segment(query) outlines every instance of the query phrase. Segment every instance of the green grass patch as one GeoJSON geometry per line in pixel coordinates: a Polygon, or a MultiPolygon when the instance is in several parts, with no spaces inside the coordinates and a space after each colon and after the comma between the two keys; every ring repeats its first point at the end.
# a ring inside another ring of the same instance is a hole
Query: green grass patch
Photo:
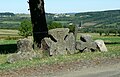
{"type": "Polygon", "coordinates": [[[7,44],[16,44],[17,42],[17,40],[0,40],[0,45],[7,44]]]}
{"type": "MultiPolygon", "coordinates": [[[[92,52],[80,53],[72,55],[63,55],[65,56],[60,55],[62,56],[48,57],[40,59],[38,58],[28,61],[21,61],[11,64],[6,63],[6,60],[8,55],[0,55],[0,70],[3,70],[16,69],[23,67],[31,67],[45,65],[55,64],[59,63],[57,64],[62,63],[69,62],[81,60],[90,60],[98,58],[107,58],[120,57],[120,44],[109,44],[108,46],[107,44],[108,52],[92,52]]],[[[109,42],[119,41],[119,37],[115,36],[117,37],[102,36],[97,35],[99,34],[92,34],[93,38],[96,39],[101,39],[105,41],[111,41],[109,42]]],[[[8,41],[10,44],[12,43],[16,43],[16,41],[14,40],[9,41],[10,40],[3,40],[5,41],[0,41],[0,44],[3,44],[1,43],[6,44],[8,41]]]]}
{"type": "Polygon", "coordinates": [[[7,56],[8,55],[1,54],[0,57],[0,64],[4,64],[6,62],[7,56]]]}
{"type": "Polygon", "coordinates": [[[100,37],[99,33],[78,33],[77,39],[79,40],[80,39],[80,35],[84,34],[88,34],[92,36],[93,40],[104,40],[102,41],[111,43],[114,42],[112,43],[116,42],[119,42],[120,44],[120,36],[103,36],[105,35],[101,36],[100,37]]]}
{"type": "Polygon", "coordinates": [[[120,42],[120,37],[118,36],[100,36],[98,37],[94,37],[94,40],[100,39],[105,41],[106,42],[120,42]]]}

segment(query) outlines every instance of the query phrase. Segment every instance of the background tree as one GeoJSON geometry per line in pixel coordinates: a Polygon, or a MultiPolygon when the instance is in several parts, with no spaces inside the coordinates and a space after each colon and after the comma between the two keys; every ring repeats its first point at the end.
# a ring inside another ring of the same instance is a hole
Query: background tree
{"type": "Polygon", "coordinates": [[[18,30],[19,30],[19,33],[18,34],[27,38],[27,37],[32,35],[32,25],[30,21],[26,20],[25,20],[23,21],[22,21],[20,26],[18,30]]]}

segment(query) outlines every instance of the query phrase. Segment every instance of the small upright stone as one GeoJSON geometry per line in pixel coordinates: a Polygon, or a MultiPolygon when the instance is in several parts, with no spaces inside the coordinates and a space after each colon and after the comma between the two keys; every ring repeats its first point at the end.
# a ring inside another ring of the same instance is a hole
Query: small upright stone
{"type": "Polygon", "coordinates": [[[75,48],[75,37],[73,33],[69,33],[65,38],[66,44],[65,43],[66,47],[66,51],[67,50],[69,54],[73,54],[77,52],[75,48]]]}
{"type": "Polygon", "coordinates": [[[33,44],[32,40],[25,38],[26,39],[21,39],[17,41],[17,46],[18,50],[17,48],[17,53],[15,53],[11,55],[8,56],[7,61],[9,63],[14,63],[21,60],[31,60],[34,56],[35,58],[36,54],[33,50],[33,46],[32,48],[33,44]]]}
{"type": "Polygon", "coordinates": [[[21,39],[17,41],[17,51],[20,52],[20,51],[23,52],[29,52],[33,51],[33,46],[32,48],[33,44],[33,43],[30,39],[24,38],[25,39],[21,39]]]}

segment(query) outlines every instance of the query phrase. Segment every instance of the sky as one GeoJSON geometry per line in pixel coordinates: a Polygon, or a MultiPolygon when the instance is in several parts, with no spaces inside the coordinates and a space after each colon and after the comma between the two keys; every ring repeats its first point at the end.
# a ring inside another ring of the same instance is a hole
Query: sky
{"type": "MultiPolygon", "coordinates": [[[[120,10],[120,0],[44,0],[45,4],[45,11],[48,13],[73,13],[84,12],[97,11],[112,10],[120,10]]],[[[29,6],[27,2],[29,0],[1,0],[0,3],[0,12],[6,12],[21,13],[29,13],[28,8],[29,10],[29,6]]]]}

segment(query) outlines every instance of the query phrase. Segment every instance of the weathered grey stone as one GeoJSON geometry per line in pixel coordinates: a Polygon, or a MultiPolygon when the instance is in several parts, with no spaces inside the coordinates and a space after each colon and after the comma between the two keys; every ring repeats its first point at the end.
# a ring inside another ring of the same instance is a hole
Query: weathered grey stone
{"type": "Polygon", "coordinates": [[[44,50],[49,50],[52,45],[53,45],[54,41],[53,41],[49,38],[44,38],[41,42],[41,48],[44,50]]]}
{"type": "Polygon", "coordinates": [[[41,43],[42,48],[43,50],[47,50],[48,51],[50,55],[54,56],[55,55],[61,55],[70,54],[74,54],[75,52],[75,38],[73,34],[74,33],[69,33],[69,29],[67,28],[59,28],[51,30],[50,29],[49,34],[53,37],[51,38],[52,37],[48,38],[44,38],[41,43]],[[55,39],[53,41],[52,38],[53,39],[55,39]],[[54,41],[55,40],[57,40],[55,41],[54,41]]]}
{"type": "Polygon", "coordinates": [[[9,63],[13,63],[17,61],[24,60],[31,60],[34,56],[35,58],[36,54],[33,50],[33,46],[32,48],[33,44],[33,42],[31,40],[24,38],[26,39],[22,39],[18,40],[17,45],[18,51],[17,49],[18,52],[14,54],[8,56],[7,61],[9,63]]]}
{"type": "Polygon", "coordinates": [[[41,43],[42,49],[50,53],[48,54],[52,56],[58,55],[62,55],[67,54],[66,50],[65,41],[61,42],[55,42],[53,41],[49,38],[44,38],[41,43]]]}
{"type": "Polygon", "coordinates": [[[53,29],[49,30],[49,34],[55,38],[53,39],[56,39],[58,41],[63,41],[66,35],[68,35],[69,31],[69,29],[67,28],[55,28],[57,29],[53,29]]]}
{"type": "Polygon", "coordinates": [[[84,42],[93,42],[92,36],[88,34],[86,35],[81,35],[80,40],[84,42]]]}
{"type": "Polygon", "coordinates": [[[29,52],[33,51],[33,46],[32,48],[33,44],[33,43],[30,39],[24,38],[25,39],[21,39],[17,41],[17,51],[20,52],[18,51],[23,52],[29,52]]]}
{"type": "Polygon", "coordinates": [[[83,35],[80,37],[80,41],[76,42],[76,49],[80,51],[81,52],[93,52],[97,50],[97,46],[95,42],[93,42],[93,40],[91,36],[92,35],[83,35]]]}
{"type": "Polygon", "coordinates": [[[97,43],[98,48],[101,52],[105,52],[108,51],[106,46],[105,45],[104,41],[102,40],[95,40],[96,45],[97,43]]]}
{"type": "Polygon", "coordinates": [[[69,54],[73,54],[76,53],[75,44],[75,37],[73,33],[69,33],[66,37],[65,39],[66,43],[65,46],[66,44],[66,50],[67,50],[69,54]]]}
{"type": "Polygon", "coordinates": [[[97,44],[96,46],[95,42],[86,42],[78,41],[80,42],[76,42],[76,49],[80,51],[81,52],[93,52],[97,50],[97,44]]]}
{"type": "MultiPolygon", "coordinates": [[[[66,42],[64,41],[63,42],[58,42],[54,45],[56,49],[56,52],[57,54],[55,54],[55,55],[64,55],[67,54],[67,51],[66,51],[66,45],[65,45],[66,42]]],[[[53,52],[54,53],[54,52],[53,52]]],[[[54,55],[54,54],[53,55],[54,55]]]]}

